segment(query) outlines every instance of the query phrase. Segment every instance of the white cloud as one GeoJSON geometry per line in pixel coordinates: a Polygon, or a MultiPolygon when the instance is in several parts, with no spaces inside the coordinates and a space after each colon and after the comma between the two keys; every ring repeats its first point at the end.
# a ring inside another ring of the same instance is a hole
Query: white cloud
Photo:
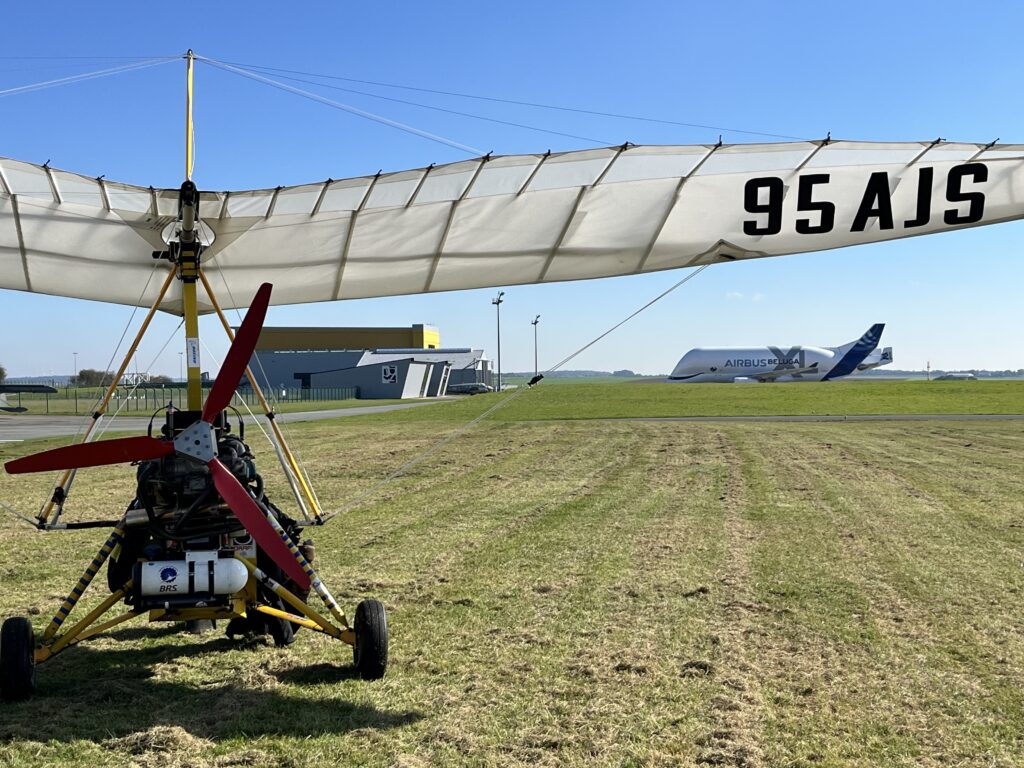
{"type": "Polygon", "coordinates": [[[730,291],[725,294],[725,298],[732,300],[742,300],[745,296],[740,292],[734,291],[730,291]]]}

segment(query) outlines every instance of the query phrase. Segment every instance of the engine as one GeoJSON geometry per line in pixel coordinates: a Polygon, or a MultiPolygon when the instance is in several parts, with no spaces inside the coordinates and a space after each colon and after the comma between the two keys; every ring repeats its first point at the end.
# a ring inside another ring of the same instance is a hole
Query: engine
{"type": "MultiPolygon", "coordinates": [[[[133,586],[125,601],[139,609],[229,606],[232,596],[244,589],[250,577],[247,568],[234,556],[239,555],[256,561],[261,569],[290,586],[258,549],[250,536],[218,494],[206,466],[177,454],[138,464],[136,497],[125,516],[125,537],[116,558],[111,561],[108,576],[111,590],[117,590],[131,578],[133,586]]],[[[249,446],[244,441],[244,426],[239,418],[238,435],[232,434],[225,413],[214,422],[218,458],[262,506],[272,513],[297,545],[300,528],[269,500],[249,446]]],[[[200,418],[200,412],[170,411],[161,430],[164,438],[173,438],[200,418]]],[[[313,552],[311,542],[304,542],[299,548],[311,561],[313,552]]]]}

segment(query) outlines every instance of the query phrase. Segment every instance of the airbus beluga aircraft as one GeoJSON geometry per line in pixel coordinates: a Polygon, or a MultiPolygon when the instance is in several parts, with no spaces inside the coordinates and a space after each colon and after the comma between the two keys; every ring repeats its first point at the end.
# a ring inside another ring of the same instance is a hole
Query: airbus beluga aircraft
{"type": "Polygon", "coordinates": [[[892,363],[892,347],[876,350],[885,324],[874,324],[860,339],[835,348],[792,346],[771,346],[755,348],[732,347],[692,349],[681,358],[668,378],[669,382],[710,383],[796,381],[826,381],[849,375],[854,372],[892,363]]]}

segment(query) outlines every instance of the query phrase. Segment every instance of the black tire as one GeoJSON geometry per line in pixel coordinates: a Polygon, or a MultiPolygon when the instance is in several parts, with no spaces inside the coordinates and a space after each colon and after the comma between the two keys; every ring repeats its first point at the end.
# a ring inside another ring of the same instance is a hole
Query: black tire
{"type": "Polygon", "coordinates": [[[25,617],[15,617],[5,620],[0,631],[0,698],[6,701],[20,701],[28,699],[35,690],[35,666],[34,661],[35,641],[31,623],[25,617]]]}
{"type": "Polygon", "coordinates": [[[367,599],[359,603],[355,612],[354,629],[356,640],[353,650],[353,663],[360,677],[365,680],[376,680],[384,677],[388,661],[388,633],[386,612],[382,603],[375,599],[367,599]]]}

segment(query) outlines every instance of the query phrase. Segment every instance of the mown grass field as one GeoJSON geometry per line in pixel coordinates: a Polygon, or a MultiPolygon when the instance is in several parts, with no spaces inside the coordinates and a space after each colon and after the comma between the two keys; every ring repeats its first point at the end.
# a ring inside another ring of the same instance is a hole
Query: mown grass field
{"type": "Polygon", "coordinates": [[[884,381],[857,380],[792,384],[706,384],[578,382],[549,385],[546,381],[529,391],[516,390],[462,398],[455,408],[412,410],[397,417],[409,421],[471,418],[502,399],[509,401],[487,418],[499,421],[712,416],[779,415],[948,414],[1024,414],[1024,381],[884,381]]]}
{"type": "MultiPolygon", "coordinates": [[[[289,649],[230,642],[220,634],[197,639],[141,622],[69,650],[38,668],[39,695],[28,703],[0,705],[0,765],[275,766],[363,765],[778,766],[1014,766],[1024,764],[1024,475],[1022,422],[706,423],[600,421],[584,416],[666,414],[656,385],[618,385],[625,392],[595,399],[570,393],[560,421],[543,388],[526,393],[315,534],[320,572],[350,611],[363,596],[383,599],[391,621],[391,667],[385,680],[373,684],[352,677],[349,647],[303,630],[289,649]]],[[[493,395],[387,415],[292,425],[287,429],[328,508],[339,508],[495,401],[493,395]]],[[[0,615],[30,615],[40,630],[102,541],[101,532],[38,533],[7,518],[0,553],[0,615]]],[[[133,492],[130,471],[99,468],[80,474],[69,510],[81,517],[116,515],[133,492]]],[[[30,512],[45,495],[50,477],[0,477],[0,499],[30,512]]],[[[807,411],[823,396],[808,387],[714,387],[722,409],[739,407],[731,392],[806,399],[807,411]]],[[[983,383],[954,407],[1010,408],[1014,398],[983,383]]],[[[260,446],[262,465],[279,499],[284,497],[268,448],[260,446]]],[[[0,460],[57,443],[0,445],[0,460]]],[[[903,384],[850,383],[875,392],[903,384]]]]}

